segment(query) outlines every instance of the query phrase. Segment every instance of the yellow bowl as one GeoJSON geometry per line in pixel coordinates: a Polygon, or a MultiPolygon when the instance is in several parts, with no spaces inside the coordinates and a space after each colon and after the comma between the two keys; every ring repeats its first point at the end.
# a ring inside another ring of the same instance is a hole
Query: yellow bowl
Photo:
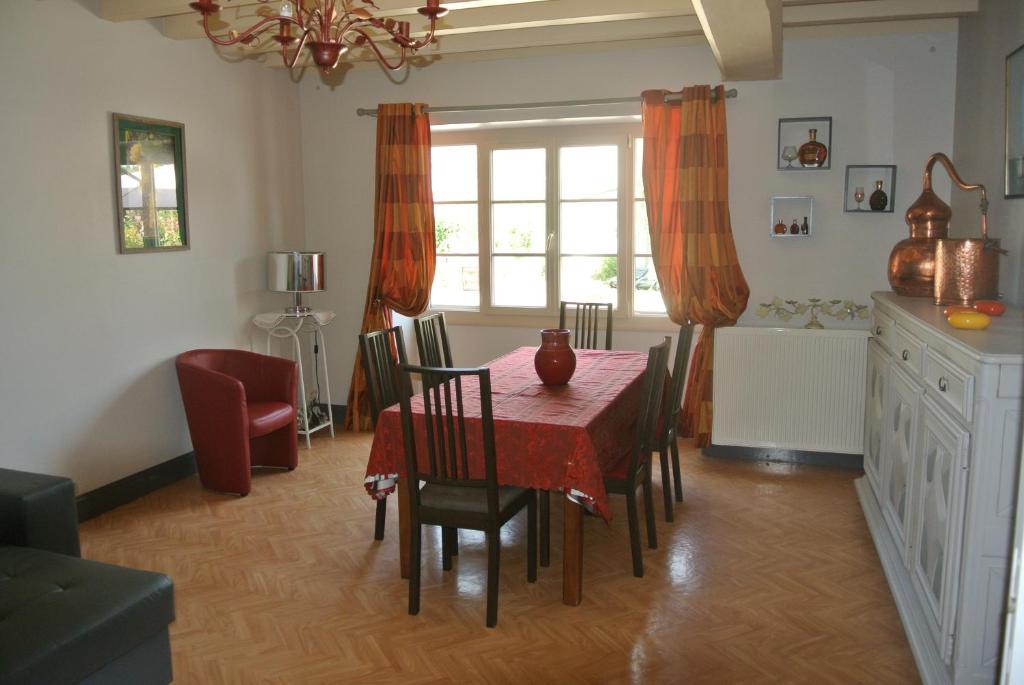
{"type": "Polygon", "coordinates": [[[947,319],[949,324],[955,328],[959,329],[980,330],[987,328],[991,322],[991,317],[981,312],[960,312],[949,315],[947,319]]]}

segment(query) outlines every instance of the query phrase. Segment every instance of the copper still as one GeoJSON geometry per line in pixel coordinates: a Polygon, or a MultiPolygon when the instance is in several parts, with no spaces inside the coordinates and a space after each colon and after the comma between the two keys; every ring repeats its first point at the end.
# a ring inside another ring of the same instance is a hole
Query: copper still
{"type": "Polygon", "coordinates": [[[983,184],[965,184],[947,156],[936,152],[928,158],[924,172],[922,193],[906,212],[905,218],[910,230],[910,237],[897,243],[890,255],[888,273],[890,285],[897,294],[915,297],[934,297],[937,303],[972,302],[976,299],[990,299],[997,295],[998,271],[998,256],[1006,251],[999,249],[999,240],[989,240],[987,233],[987,194],[983,184]],[[935,194],[932,188],[932,170],[936,162],[941,163],[957,186],[964,190],[978,190],[981,195],[981,239],[951,239],[947,237],[952,212],[949,206],[935,194]]]}

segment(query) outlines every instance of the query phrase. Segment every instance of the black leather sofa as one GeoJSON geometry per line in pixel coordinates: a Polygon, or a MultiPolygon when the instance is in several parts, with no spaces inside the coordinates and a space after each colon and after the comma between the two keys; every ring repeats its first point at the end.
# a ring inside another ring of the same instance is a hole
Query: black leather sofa
{"type": "Polygon", "coordinates": [[[168,625],[174,620],[173,586],[168,576],[81,559],[73,482],[64,478],[0,469],[0,685],[84,683],[94,685],[130,683],[134,685],[167,684],[172,678],[168,625]]]}

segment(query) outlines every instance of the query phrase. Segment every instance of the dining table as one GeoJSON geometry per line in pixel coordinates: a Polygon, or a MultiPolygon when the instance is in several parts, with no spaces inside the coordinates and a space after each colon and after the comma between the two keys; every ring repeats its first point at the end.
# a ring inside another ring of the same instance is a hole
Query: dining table
{"type": "MultiPolygon", "coordinates": [[[[541,383],[534,368],[535,347],[521,347],[484,365],[490,369],[497,477],[499,485],[510,485],[563,494],[564,513],[563,558],[563,603],[574,606],[582,602],[583,518],[589,512],[609,522],[612,517],[603,477],[630,452],[640,403],[647,354],[628,351],[575,350],[578,366],[568,385],[550,386],[541,383]]],[[[369,496],[380,499],[397,491],[399,502],[400,565],[402,578],[409,577],[409,490],[405,481],[406,465],[400,410],[397,404],[379,414],[366,471],[365,484],[369,496]]],[[[479,390],[465,389],[463,411],[467,426],[481,423],[479,390]]],[[[482,464],[482,443],[469,447],[470,461],[482,464]]],[[[413,414],[423,414],[422,396],[414,395],[409,403],[413,414]]],[[[546,566],[547,531],[541,527],[541,564],[546,566]]],[[[546,520],[547,497],[541,497],[542,520],[546,520]]]]}

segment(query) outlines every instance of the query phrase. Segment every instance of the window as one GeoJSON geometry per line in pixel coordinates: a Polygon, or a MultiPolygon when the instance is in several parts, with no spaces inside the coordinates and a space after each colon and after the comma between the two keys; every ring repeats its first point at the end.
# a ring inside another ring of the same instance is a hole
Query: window
{"type": "Polygon", "coordinates": [[[640,169],[642,154],[637,126],[599,125],[434,133],[432,160],[438,263],[430,304],[435,308],[471,310],[491,315],[555,314],[559,300],[612,302],[618,317],[664,315],[664,309],[652,263],[640,169]]]}

